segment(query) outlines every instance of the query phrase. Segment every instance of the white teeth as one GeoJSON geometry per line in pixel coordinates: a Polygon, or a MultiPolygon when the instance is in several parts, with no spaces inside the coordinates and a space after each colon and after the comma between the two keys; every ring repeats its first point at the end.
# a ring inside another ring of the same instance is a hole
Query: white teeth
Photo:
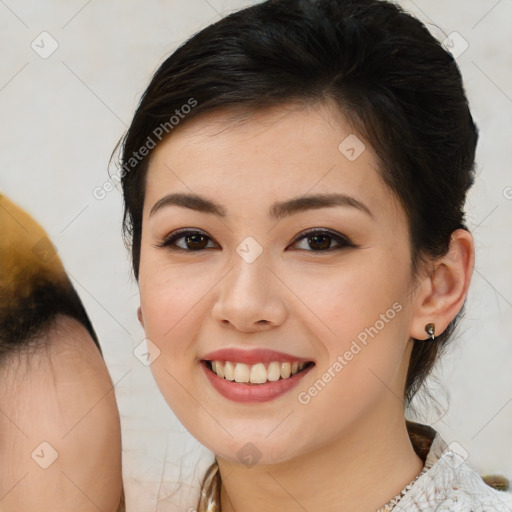
{"type": "Polygon", "coordinates": [[[213,361],[212,366],[213,364],[213,371],[220,377],[224,377],[224,371],[222,363],[219,361],[213,361]]]}
{"type": "Polygon", "coordinates": [[[267,371],[263,363],[258,363],[251,366],[250,373],[250,379],[249,379],[251,383],[263,383],[267,381],[267,371]]]}
{"type": "Polygon", "coordinates": [[[268,381],[272,382],[289,378],[305,368],[306,362],[279,362],[275,361],[271,362],[266,367],[265,363],[258,363],[251,365],[226,361],[224,362],[217,360],[211,361],[211,369],[216,375],[229,381],[235,381],[241,383],[262,384],[268,381]]]}
{"type": "Polygon", "coordinates": [[[228,361],[227,360],[224,366],[224,378],[229,381],[233,381],[234,379],[234,367],[233,363],[232,363],[228,361]]]}
{"type": "Polygon", "coordinates": [[[245,383],[249,382],[250,374],[250,368],[247,364],[241,363],[236,363],[236,365],[234,371],[234,379],[236,382],[245,383]]]}
{"type": "Polygon", "coordinates": [[[279,380],[280,376],[280,366],[278,362],[271,362],[269,365],[267,372],[267,379],[270,381],[275,381],[279,380]]]}
{"type": "Polygon", "coordinates": [[[285,362],[280,364],[280,374],[283,379],[290,377],[291,373],[291,365],[289,362],[285,362]]]}

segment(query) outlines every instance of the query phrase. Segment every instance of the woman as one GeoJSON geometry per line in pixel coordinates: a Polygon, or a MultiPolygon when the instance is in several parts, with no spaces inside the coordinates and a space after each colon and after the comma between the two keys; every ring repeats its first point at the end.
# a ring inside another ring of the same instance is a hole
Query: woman
{"type": "Polygon", "coordinates": [[[155,357],[151,370],[165,399],[190,433],[217,455],[205,478],[198,510],[235,511],[278,510],[371,511],[512,510],[510,495],[488,486],[464,459],[467,454],[447,444],[430,427],[405,420],[404,412],[448,342],[467,295],[474,263],[474,242],[464,223],[464,201],[473,180],[477,135],[456,63],[421,23],[392,3],[370,0],[271,0],[232,14],[193,36],[161,65],[143,96],[123,142],[120,165],[125,204],[124,227],[142,302],[137,313],[155,357]]]}
{"type": "Polygon", "coordinates": [[[121,474],[121,437],[119,417],[112,384],[95,331],[54,247],[42,228],[28,213],[0,193],[0,451],[2,462],[0,469],[0,511],[15,511],[90,512],[99,510],[114,512],[124,512],[124,499],[121,474]]]}

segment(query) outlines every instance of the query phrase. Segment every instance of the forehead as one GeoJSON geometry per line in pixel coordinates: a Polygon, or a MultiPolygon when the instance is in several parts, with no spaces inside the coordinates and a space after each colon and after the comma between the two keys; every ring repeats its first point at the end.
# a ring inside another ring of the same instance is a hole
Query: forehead
{"type": "Polygon", "coordinates": [[[242,118],[234,116],[232,111],[218,111],[201,114],[180,126],[152,152],[146,179],[146,193],[143,216],[148,217],[151,208],[165,193],[178,192],[202,194],[242,206],[269,204],[282,199],[311,193],[320,194],[338,192],[350,195],[391,214],[396,213],[397,206],[389,188],[382,181],[379,171],[379,161],[371,145],[358,134],[339,110],[324,104],[317,104],[308,108],[300,108],[295,105],[275,107],[255,112],[242,118]]]}

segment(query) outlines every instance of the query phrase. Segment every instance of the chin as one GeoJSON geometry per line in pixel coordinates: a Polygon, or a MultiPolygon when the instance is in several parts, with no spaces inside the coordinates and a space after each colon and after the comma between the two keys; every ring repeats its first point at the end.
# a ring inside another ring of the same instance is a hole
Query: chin
{"type": "Polygon", "coordinates": [[[256,465],[271,465],[289,461],[301,455],[301,451],[293,442],[292,437],[272,441],[254,438],[250,436],[226,440],[215,439],[197,436],[198,441],[215,454],[218,459],[222,459],[234,464],[240,464],[249,467],[256,465]]]}
{"type": "Polygon", "coordinates": [[[214,453],[217,457],[235,464],[242,464],[246,466],[276,464],[289,461],[314,449],[313,444],[303,434],[303,428],[291,428],[291,424],[284,428],[278,427],[275,416],[258,422],[250,420],[230,420],[221,418],[217,419],[229,432],[219,429],[212,430],[212,419],[186,418],[180,419],[187,430],[204,446],[214,453]]]}

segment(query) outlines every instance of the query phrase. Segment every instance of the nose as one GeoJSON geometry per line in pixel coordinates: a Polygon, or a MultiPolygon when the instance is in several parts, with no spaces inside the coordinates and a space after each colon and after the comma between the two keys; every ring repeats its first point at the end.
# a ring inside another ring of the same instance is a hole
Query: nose
{"type": "Polygon", "coordinates": [[[229,326],[236,330],[249,333],[267,330],[282,324],[286,318],[287,310],[285,299],[286,289],[268,264],[267,259],[262,255],[250,263],[235,254],[232,267],[218,285],[218,292],[212,313],[214,319],[225,327],[229,326]]]}

